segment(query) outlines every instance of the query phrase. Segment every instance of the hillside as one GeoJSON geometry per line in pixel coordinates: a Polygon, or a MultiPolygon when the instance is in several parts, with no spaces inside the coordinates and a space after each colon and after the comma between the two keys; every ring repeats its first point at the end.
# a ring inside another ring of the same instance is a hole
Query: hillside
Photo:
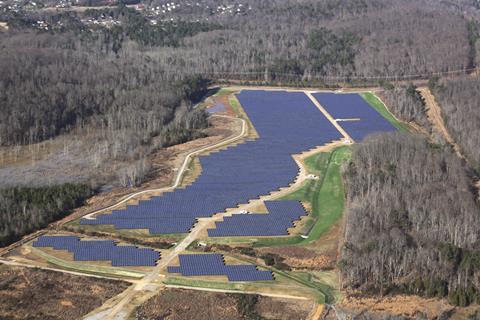
{"type": "Polygon", "coordinates": [[[0,271],[6,278],[0,281],[0,318],[25,319],[185,319],[347,319],[476,319],[480,313],[480,117],[477,109],[480,104],[480,2],[476,0],[196,0],[131,0],[127,1],[0,0],[0,271]],[[61,279],[71,282],[62,289],[61,279]]]}

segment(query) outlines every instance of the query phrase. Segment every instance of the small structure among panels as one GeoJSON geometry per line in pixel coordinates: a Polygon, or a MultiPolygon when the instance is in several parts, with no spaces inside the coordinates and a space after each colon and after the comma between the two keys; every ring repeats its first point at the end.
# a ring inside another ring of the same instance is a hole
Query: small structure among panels
{"type": "Polygon", "coordinates": [[[33,244],[34,247],[50,247],[56,250],[66,250],[74,254],[74,261],[111,261],[112,266],[156,266],[156,262],[160,259],[160,252],[147,248],[140,248],[133,246],[117,246],[113,240],[91,240],[84,241],[75,236],[40,236],[33,244]]]}
{"type": "Polygon", "coordinates": [[[379,113],[366,101],[358,93],[351,93],[347,94],[343,93],[329,93],[321,92],[312,94],[315,98],[327,111],[331,116],[338,120],[340,126],[344,128],[353,139],[359,142],[363,140],[368,134],[383,132],[391,132],[397,129],[379,113]]]}
{"type": "Polygon", "coordinates": [[[301,202],[294,200],[284,200],[282,201],[265,201],[264,203],[269,213],[265,214],[256,213],[250,214],[236,214],[232,216],[226,217],[220,222],[216,222],[216,229],[209,229],[207,234],[211,237],[236,236],[280,236],[289,234],[288,229],[294,226],[294,222],[307,214],[301,202]]]}
{"type": "Polygon", "coordinates": [[[183,254],[179,256],[180,266],[172,266],[168,267],[168,273],[180,273],[184,276],[227,276],[229,281],[261,281],[274,280],[273,275],[271,271],[266,271],[258,270],[255,265],[225,265],[223,254],[183,254]]]}

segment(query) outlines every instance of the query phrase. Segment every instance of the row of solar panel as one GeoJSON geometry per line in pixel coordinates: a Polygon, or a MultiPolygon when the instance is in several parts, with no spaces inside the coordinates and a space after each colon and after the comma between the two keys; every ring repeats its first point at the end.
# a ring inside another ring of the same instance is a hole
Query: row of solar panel
{"type": "Polygon", "coordinates": [[[306,215],[305,209],[299,201],[291,200],[289,201],[265,201],[265,205],[269,213],[267,214],[236,214],[229,217],[225,217],[223,221],[216,223],[216,228],[207,230],[210,237],[239,236],[281,236],[289,234],[288,229],[294,226],[295,221],[306,215]]]}
{"type": "Polygon", "coordinates": [[[326,109],[329,114],[336,119],[359,119],[359,121],[344,121],[339,123],[342,128],[346,130],[349,135],[356,141],[362,141],[367,135],[380,132],[391,132],[396,130],[395,127],[373,108],[358,94],[313,93],[313,95],[318,102],[326,109]]]}
{"type": "MultiPolygon", "coordinates": [[[[110,224],[118,228],[149,229],[150,233],[187,233],[199,217],[207,217],[238,205],[286,186],[292,182],[298,173],[298,168],[291,156],[343,137],[315,106],[306,95],[300,92],[265,91],[259,90],[244,90],[237,96],[260,137],[200,158],[202,173],[194,183],[184,189],[153,198],[149,201],[143,201],[137,206],[129,206],[124,210],[116,210],[110,215],[100,215],[98,221],[82,219],[81,224],[110,224]],[[177,218],[186,218],[178,222],[177,218]]],[[[352,137],[357,140],[362,138],[367,134],[378,131],[389,131],[393,128],[358,95],[319,94],[314,95],[323,106],[337,118],[341,117],[346,118],[359,117],[362,123],[350,122],[340,124],[353,126],[352,137]]]]}
{"type": "Polygon", "coordinates": [[[115,242],[111,240],[94,240],[84,241],[75,236],[41,236],[33,242],[33,247],[51,247],[56,250],[66,250],[72,253],[75,261],[111,261],[112,266],[155,266],[158,259],[160,259],[160,252],[147,248],[140,248],[133,246],[117,246],[115,242]]]}
{"type": "Polygon", "coordinates": [[[185,255],[179,255],[180,266],[169,266],[167,269],[169,273],[180,273],[184,276],[227,276],[229,281],[261,281],[274,280],[273,275],[270,271],[261,271],[254,265],[226,265],[222,254],[183,254],[185,255]]]}
{"type": "Polygon", "coordinates": [[[207,217],[219,212],[224,212],[226,208],[233,208],[240,204],[288,185],[294,180],[298,173],[298,167],[290,155],[298,153],[342,137],[335,128],[303,93],[254,91],[246,90],[240,93],[238,97],[260,137],[236,146],[200,158],[202,173],[194,183],[186,188],[141,202],[136,206],[130,206],[125,210],[116,210],[110,215],[101,215],[95,220],[82,220],[81,224],[110,224],[118,228],[136,228],[147,229],[152,233],[179,233],[188,232],[199,217],[207,217]]]}

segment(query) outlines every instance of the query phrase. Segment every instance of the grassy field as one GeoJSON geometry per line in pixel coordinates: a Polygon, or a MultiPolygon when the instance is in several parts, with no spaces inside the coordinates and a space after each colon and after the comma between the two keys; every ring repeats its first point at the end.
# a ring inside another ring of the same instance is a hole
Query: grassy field
{"type": "Polygon", "coordinates": [[[163,282],[164,284],[169,285],[175,285],[192,287],[205,288],[217,289],[226,290],[234,290],[239,291],[244,290],[243,286],[238,283],[225,282],[217,281],[210,281],[206,280],[194,279],[183,277],[167,277],[163,282]]]}
{"type": "Polygon", "coordinates": [[[334,224],[341,218],[344,209],[345,201],[345,195],[341,172],[341,166],[350,159],[351,151],[349,147],[345,146],[336,149],[330,153],[323,153],[315,154],[304,161],[308,171],[320,177],[320,180],[311,180],[306,182],[303,187],[288,195],[282,199],[297,200],[309,203],[312,209],[307,226],[312,226],[306,239],[299,236],[287,237],[261,238],[253,245],[257,247],[299,244],[307,244],[317,240],[334,224]]]}
{"type": "Polygon", "coordinates": [[[323,152],[310,156],[304,160],[308,172],[321,178],[317,180],[307,180],[302,187],[282,198],[286,200],[298,200],[308,204],[312,209],[311,213],[304,222],[302,228],[308,236],[308,238],[303,238],[299,235],[275,237],[237,237],[209,238],[206,242],[213,243],[233,245],[238,244],[250,244],[256,247],[265,247],[289,245],[302,244],[308,244],[317,240],[334,224],[341,218],[344,207],[345,196],[341,173],[341,165],[349,160],[351,155],[350,147],[344,146],[336,149],[331,152],[323,152]]]}
{"type": "Polygon", "coordinates": [[[410,131],[408,125],[400,121],[393,116],[384,104],[377,96],[370,92],[365,92],[367,93],[361,93],[362,98],[367,101],[370,105],[386,119],[401,132],[408,132],[410,131]]]}

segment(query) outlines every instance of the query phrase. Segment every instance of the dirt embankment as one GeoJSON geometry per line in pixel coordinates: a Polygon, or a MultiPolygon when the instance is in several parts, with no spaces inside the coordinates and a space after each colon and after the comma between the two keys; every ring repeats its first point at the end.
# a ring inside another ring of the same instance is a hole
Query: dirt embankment
{"type": "Polygon", "coordinates": [[[287,246],[283,247],[275,247],[258,249],[260,254],[265,254],[269,253],[278,255],[286,260],[283,261],[291,267],[295,269],[321,270],[334,268],[335,264],[335,257],[329,254],[325,253],[324,254],[316,252],[300,246],[287,246]]]}
{"type": "Polygon", "coordinates": [[[24,319],[37,320],[51,319],[66,320],[77,319],[99,306],[108,299],[118,294],[129,286],[127,282],[86,277],[45,270],[0,265],[0,319],[24,319]]]}
{"type": "Polygon", "coordinates": [[[423,87],[418,89],[425,101],[427,109],[427,117],[431,123],[434,130],[438,133],[452,146],[459,157],[464,158],[460,151],[459,147],[451,136],[447,129],[443,120],[441,109],[428,87],[423,87]]]}

